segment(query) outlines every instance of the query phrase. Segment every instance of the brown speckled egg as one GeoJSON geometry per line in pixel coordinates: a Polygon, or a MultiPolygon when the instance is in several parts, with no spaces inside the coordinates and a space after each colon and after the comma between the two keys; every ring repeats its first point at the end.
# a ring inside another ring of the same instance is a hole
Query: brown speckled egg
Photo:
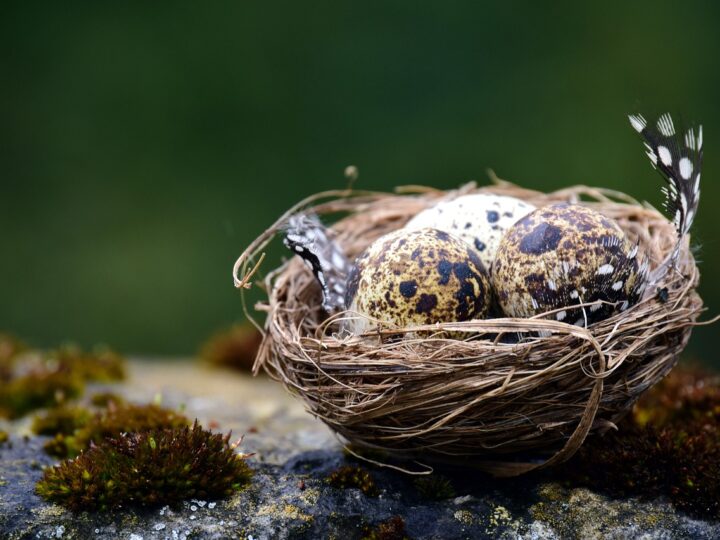
{"type": "Polygon", "coordinates": [[[517,198],[486,193],[476,193],[458,197],[452,200],[441,202],[417,214],[406,224],[405,229],[414,230],[429,227],[438,229],[455,235],[475,248],[486,269],[490,271],[500,241],[506,231],[520,219],[535,209],[534,206],[517,198]]]}
{"type": "Polygon", "coordinates": [[[506,315],[514,317],[527,317],[565,307],[551,316],[557,320],[581,326],[601,320],[618,311],[623,311],[638,301],[646,284],[647,263],[636,245],[631,244],[615,221],[581,205],[558,204],[536,210],[515,224],[501,241],[493,266],[492,280],[501,306],[506,315]],[[593,302],[584,308],[571,307],[578,304],[593,302]]]}
{"type": "MultiPolygon", "coordinates": [[[[489,279],[486,270],[473,249],[457,237],[435,229],[408,231],[401,229],[377,239],[359,256],[350,272],[347,282],[346,306],[351,310],[388,324],[403,327],[441,322],[463,321],[483,317],[488,313],[491,295],[489,279]]],[[[355,334],[362,333],[375,326],[374,322],[363,317],[354,317],[348,328],[355,334]]]]}

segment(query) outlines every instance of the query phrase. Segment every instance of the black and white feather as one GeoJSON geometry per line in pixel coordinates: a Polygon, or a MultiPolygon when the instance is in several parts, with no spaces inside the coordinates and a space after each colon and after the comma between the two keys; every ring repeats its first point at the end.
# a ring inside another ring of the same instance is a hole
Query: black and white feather
{"type": "Polygon", "coordinates": [[[303,259],[305,263],[311,270],[322,289],[323,299],[323,307],[329,314],[345,310],[345,297],[347,277],[351,266],[349,260],[340,247],[332,238],[331,233],[320,221],[316,215],[299,214],[291,217],[288,222],[283,241],[288,248],[303,259]]]}
{"type": "MultiPolygon", "coordinates": [[[[700,184],[703,149],[703,137],[702,126],[684,131],[677,131],[669,112],[659,117],[655,124],[649,124],[642,115],[629,115],[630,124],[643,137],[651,165],[660,172],[667,184],[663,189],[665,196],[665,209],[672,218],[680,240],[689,232],[697,212],[700,194],[700,184]]],[[[677,256],[677,249],[673,256],[673,261],[677,256]]]]}

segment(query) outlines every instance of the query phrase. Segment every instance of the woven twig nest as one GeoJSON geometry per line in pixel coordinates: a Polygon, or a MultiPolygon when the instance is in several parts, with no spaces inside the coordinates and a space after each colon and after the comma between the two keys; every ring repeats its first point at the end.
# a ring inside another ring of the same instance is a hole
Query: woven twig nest
{"type": "MultiPolygon", "coordinates": [[[[700,275],[685,237],[676,266],[662,277],[637,305],[586,328],[540,318],[503,318],[441,324],[406,329],[388,328],[361,337],[333,334],[337,317],[328,319],[321,307],[321,291],[310,270],[295,256],[265,278],[268,301],[256,306],[267,314],[262,345],[255,364],[303,400],[308,410],[353,445],[383,451],[394,457],[459,462],[502,476],[512,476],[567,460],[576,452],[590,432],[611,429],[647,389],[659,381],[675,365],[703,308],[696,289],[700,275]]],[[[442,200],[473,192],[514,196],[538,207],[559,202],[579,202],[617,220],[631,240],[640,242],[654,271],[678,243],[676,229],[658,210],[642,205],[624,194],[579,186],[546,194],[499,181],[494,185],[477,189],[473,184],[452,192],[415,188],[393,193],[324,193],[303,202],[257,239],[239,259],[235,271],[247,277],[254,258],[282,227],[288,215],[302,208],[320,214],[346,215],[332,226],[338,241],[352,258],[377,238],[400,227],[420,211],[442,200]]]]}

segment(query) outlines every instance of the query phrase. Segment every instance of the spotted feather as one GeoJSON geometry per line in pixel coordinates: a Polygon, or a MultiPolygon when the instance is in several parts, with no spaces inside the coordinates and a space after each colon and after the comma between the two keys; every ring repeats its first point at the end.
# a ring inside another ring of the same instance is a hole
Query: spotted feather
{"type": "Polygon", "coordinates": [[[347,276],[350,268],[350,262],[338,244],[331,238],[331,234],[315,215],[300,214],[291,217],[285,229],[284,243],[289,249],[302,258],[311,270],[322,289],[323,299],[323,308],[329,313],[334,313],[345,309],[345,297],[347,276]]]}
{"type": "MultiPolygon", "coordinates": [[[[689,232],[697,212],[700,193],[700,183],[703,149],[702,150],[703,138],[702,126],[691,128],[685,132],[677,131],[669,113],[662,114],[655,124],[649,124],[642,115],[629,115],[631,126],[643,137],[649,158],[653,167],[660,172],[667,184],[663,189],[665,196],[664,207],[672,218],[680,239],[689,232]]],[[[677,256],[677,248],[673,255],[673,261],[677,256]]]]}

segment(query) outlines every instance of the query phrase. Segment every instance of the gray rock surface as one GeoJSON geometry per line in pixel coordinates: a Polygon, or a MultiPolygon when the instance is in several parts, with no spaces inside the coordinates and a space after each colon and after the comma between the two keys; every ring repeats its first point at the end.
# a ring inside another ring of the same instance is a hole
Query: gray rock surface
{"type": "Polygon", "coordinates": [[[133,362],[130,382],[112,388],[132,399],[144,403],[161,393],[165,406],[185,406],[187,415],[238,434],[247,433],[241,449],[257,453],[251,462],[255,475],[252,485],[226,501],[186,501],[183,505],[145,510],[124,509],[104,514],[72,513],[41,500],[32,491],[45,466],[53,461],[42,453],[43,438],[29,437],[28,419],[12,424],[12,444],[0,447],[0,538],[121,538],[125,539],[228,538],[266,539],[281,538],[362,538],[364,531],[394,516],[404,518],[407,537],[447,539],[474,538],[720,538],[720,524],[694,520],[679,513],[666,501],[612,500],[583,488],[566,488],[555,483],[520,479],[501,481],[474,474],[446,471],[458,495],[445,501],[428,501],[418,492],[411,477],[388,469],[371,468],[380,495],[370,498],[357,489],[335,489],[326,483],[327,474],[350,462],[329,430],[303,411],[302,405],[286,394],[277,384],[264,378],[210,370],[179,362],[133,362]]]}

